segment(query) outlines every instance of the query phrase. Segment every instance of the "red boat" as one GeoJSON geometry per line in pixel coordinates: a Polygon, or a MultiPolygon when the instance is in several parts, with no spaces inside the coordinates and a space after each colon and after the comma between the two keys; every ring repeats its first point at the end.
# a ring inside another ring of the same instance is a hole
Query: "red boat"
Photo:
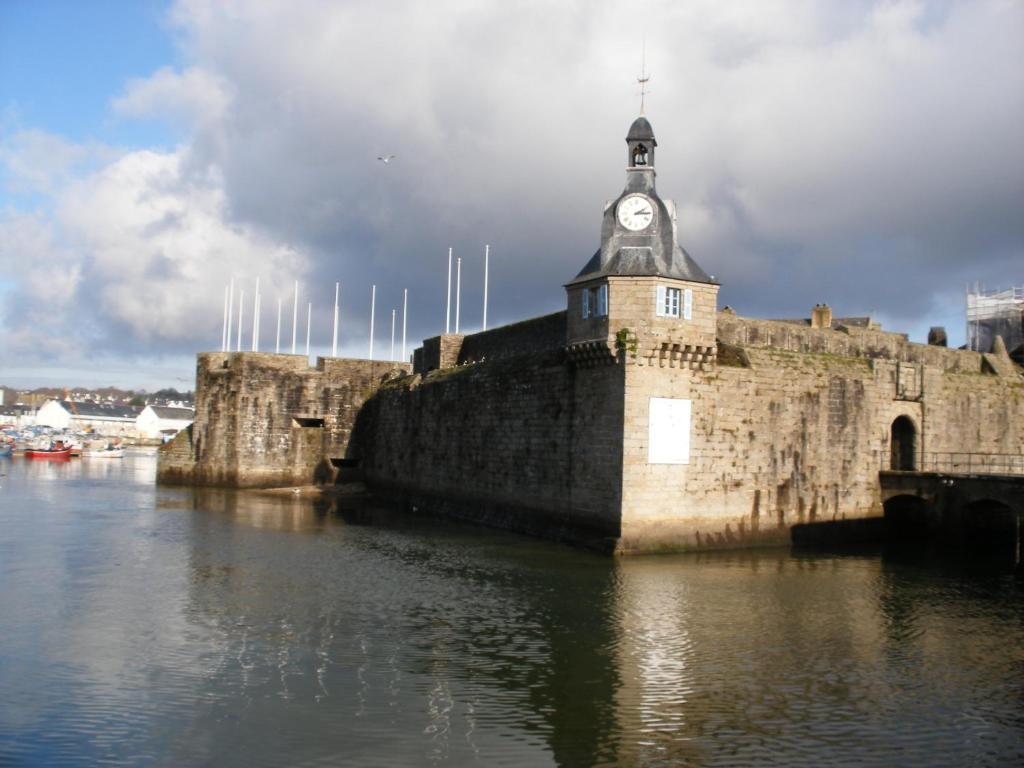
{"type": "Polygon", "coordinates": [[[26,449],[24,453],[25,458],[60,460],[70,459],[72,452],[72,447],[64,445],[62,441],[57,441],[54,445],[46,449],[38,449],[34,448],[26,449]]]}

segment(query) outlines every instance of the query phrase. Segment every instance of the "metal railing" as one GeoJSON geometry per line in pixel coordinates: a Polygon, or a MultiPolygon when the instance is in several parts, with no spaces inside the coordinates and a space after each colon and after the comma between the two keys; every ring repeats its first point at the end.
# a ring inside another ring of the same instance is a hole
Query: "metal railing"
{"type": "MultiPolygon", "coordinates": [[[[974,474],[1017,475],[1024,474],[1024,454],[999,454],[972,452],[923,452],[915,454],[913,468],[908,468],[904,471],[927,472],[934,472],[950,474],[974,474]]],[[[895,470],[890,452],[879,451],[879,468],[884,471],[895,470]]]]}

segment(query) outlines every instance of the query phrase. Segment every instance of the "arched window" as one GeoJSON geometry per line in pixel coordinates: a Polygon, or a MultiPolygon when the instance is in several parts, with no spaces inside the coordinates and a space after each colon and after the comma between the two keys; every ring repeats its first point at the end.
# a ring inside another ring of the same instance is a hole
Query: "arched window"
{"type": "Polygon", "coordinates": [[[905,416],[899,416],[893,422],[891,428],[891,469],[898,471],[913,471],[915,467],[916,441],[916,430],[913,421],[905,416]]]}

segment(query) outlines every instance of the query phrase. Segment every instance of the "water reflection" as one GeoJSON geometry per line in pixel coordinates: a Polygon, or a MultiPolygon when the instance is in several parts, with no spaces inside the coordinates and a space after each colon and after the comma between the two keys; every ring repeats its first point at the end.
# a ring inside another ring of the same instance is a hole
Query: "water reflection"
{"type": "MultiPolygon", "coordinates": [[[[868,748],[878,758],[898,744],[911,763],[936,764],[935,747],[952,748],[974,736],[955,725],[936,733],[934,696],[948,695],[949,675],[932,669],[921,679],[933,643],[943,655],[971,661],[964,674],[974,679],[976,654],[970,645],[949,644],[956,626],[936,627],[938,606],[924,613],[917,606],[915,582],[877,557],[793,557],[784,552],[678,558],[604,559],[436,521],[424,521],[358,505],[314,506],[300,499],[252,499],[216,494],[199,502],[197,541],[208,542],[212,499],[222,499],[232,539],[250,539],[249,526],[325,536],[330,557],[301,565],[289,559],[291,544],[275,538],[272,549],[248,558],[252,591],[237,603],[250,613],[224,615],[225,598],[204,587],[195,597],[229,637],[233,626],[263,627],[263,654],[250,665],[277,671],[246,697],[269,695],[331,704],[375,725],[396,717],[421,735],[413,756],[432,761],[463,761],[487,753],[490,762],[540,760],[542,753],[561,765],[712,763],[725,741],[737,763],[783,764],[820,759],[839,743],[868,748]],[[320,598],[318,617],[296,616],[277,590],[290,588],[281,573],[320,598]],[[878,715],[917,719],[918,731],[878,721],[878,715]],[[311,650],[306,666],[294,651],[296,644],[311,650]],[[496,743],[495,732],[511,731],[496,743]]],[[[938,589],[942,610],[964,617],[957,595],[938,589]]],[[[192,567],[207,572],[213,551],[198,549],[192,567]]],[[[230,686],[231,668],[210,683],[213,692],[230,686]]],[[[1009,717],[995,736],[1016,733],[1020,723],[1009,717]]]]}
{"type": "Polygon", "coordinates": [[[783,551],[712,556],[609,559],[491,531],[401,515],[354,498],[317,504],[302,496],[153,487],[141,458],[117,471],[84,467],[12,469],[0,488],[0,692],[0,763],[216,765],[342,764],[631,765],[1010,764],[1021,756],[1024,628],[1020,582],[1006,573],[982,577],[874,556],[791,555],[783,551]]]}

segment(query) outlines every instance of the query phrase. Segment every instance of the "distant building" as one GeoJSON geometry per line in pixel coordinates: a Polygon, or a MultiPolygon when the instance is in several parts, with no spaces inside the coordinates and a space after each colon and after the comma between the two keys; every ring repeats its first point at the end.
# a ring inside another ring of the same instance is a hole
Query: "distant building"
{"type": "Polygon", "coordinates": [[[35,424],[36,409],[30,406],[15,404],[8,404],[6,405],[0,405],[0,427],[12,427],[20,429],[35,424]]]}
{"type": "Polygon", "coordinates": [[[119,406],[63,400],[49,400],[40,407],[36,417],[36,424],[53,428],[86,431],[104,435],[121,436],[133,434],[136,428],[136,421],[141,409],[137,407],[127,406],[119,406]]]}
{"type": "Polygon", "coordinates": [[[1006,347],[1012,356],[1015,352],[1020,357],[1024,343],[1024,286],[1002,290],[986,291],[979,287],[969,288],[967,294],[967,344],[969,349],[979,352],[992,352],[995,336],[1001,336],[1006,347]]]}
{"type": "Polygon", "coordinates": [[[139,413],[135,423],[136,430],[140,436],[150,438],[158,438],[164,435],[174,435],[191,424],[194,419],[194,411],[188,408],[156,405],[148,405],[139,413]]]}

